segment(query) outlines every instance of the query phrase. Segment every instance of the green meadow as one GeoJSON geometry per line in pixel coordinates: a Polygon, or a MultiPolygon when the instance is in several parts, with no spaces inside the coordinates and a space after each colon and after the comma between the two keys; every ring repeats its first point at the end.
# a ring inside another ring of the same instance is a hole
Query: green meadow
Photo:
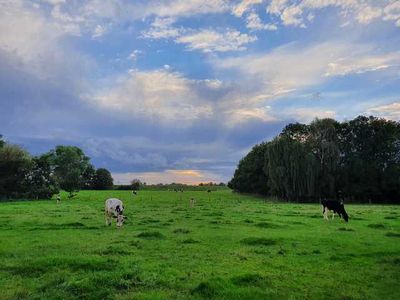
{"type": "Polygon", "coordinates": [[[201,191],[179,193],[164,191],[140,191],[136,197],[128,191],[82,191],[71,201],[63,194],[61,204],[56,204],[55,200],[6,202],[0,203],[0,299],[269,299],[400,299],[400,208],[396,206],[372,205],[345,205],[350,218],[349,224],[338,218],[327,221],[323,220],[320,204],[281,203],[233,193],[229,190],[220,190],[209,194],[201,191]],[[124,201],[127,219],[123,228],[117,229],[114,222],[112,226],[106,228],[104,217],[104,200],[111,197],[117,197],[124,201]],[[189,206],[190,197],[197,199],[194,207],[189,206]]]}

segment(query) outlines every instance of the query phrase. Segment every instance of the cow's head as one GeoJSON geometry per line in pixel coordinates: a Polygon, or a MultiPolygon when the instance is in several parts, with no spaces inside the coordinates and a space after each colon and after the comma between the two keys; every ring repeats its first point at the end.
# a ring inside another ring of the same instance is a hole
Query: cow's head
{"type": "Polygon", "coordinates": [[[122,227],[122,226],[124,222],[125,216],[124,216],[121,214],[120,213],[117,217],[117,227],[122,227]]]}

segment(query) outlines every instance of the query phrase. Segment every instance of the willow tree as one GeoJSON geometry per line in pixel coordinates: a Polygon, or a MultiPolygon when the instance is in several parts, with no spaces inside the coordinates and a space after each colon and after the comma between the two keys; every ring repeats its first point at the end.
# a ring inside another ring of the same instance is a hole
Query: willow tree
{"type": "Polygon", "coordinates": [[[287,200],[301,201],[314,197],[316,186],[316,179],[318,175],[318,168],[316,168],[316,163],[315,158],[310,149],[307,143],[298,141],[286,136],[279,136],[272,141],[268,146],[265,153],[266,159],[266,163],[264,167],[264,171],[268,176],[270,189],[272,194],[287,200]]]}
{"type": "Polygon", "coordinates": [[[319,173],[318,180],[318,190],[315,196],[322,197],[327,197],[329,198],[336,197],[337,186],[337,181],[340,157],[340,151],[338,137],[338,132],[340,125],[338,122],[332,119],[315,119],[309,126],[309,130],[310,134],[307,141],[318,162],[319,173]]]}

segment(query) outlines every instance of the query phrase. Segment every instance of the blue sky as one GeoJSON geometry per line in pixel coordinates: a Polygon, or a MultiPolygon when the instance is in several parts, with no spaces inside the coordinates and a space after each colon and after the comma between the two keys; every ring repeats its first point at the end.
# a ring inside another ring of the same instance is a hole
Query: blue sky
{"type": "Polygon", "coordinates": [[[108,167],[117,183],[126,183],[134,177],[151,183],[176,181],[190,183],[229,180],[239,159],[255,144],[273,138],[288,122],[309,122],[315,118],[332,117],[342,121],[363,114],[369,114],[396,120],[400,120],[400,0],[202,0],[150,1],[106,0],[0,0],[0,133],[10,142],[19,144],[34,154],[42,153],[59,144],[78,145],[91,157],[95,167],[108,167]]]}

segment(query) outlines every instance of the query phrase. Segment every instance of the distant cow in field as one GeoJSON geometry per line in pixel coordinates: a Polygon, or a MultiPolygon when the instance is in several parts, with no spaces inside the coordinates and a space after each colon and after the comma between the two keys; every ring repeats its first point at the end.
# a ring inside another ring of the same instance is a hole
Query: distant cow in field
{"type": "Polygon", "coordinates": [[[126,218],[123,214],[124,209],[122,201],[118,199],[114,198],[110,198],[105,201],[105,211],[106,225],[109,226],[111,225],[113,217],[117,219],[117,223],[116,226],[120,228],[123,224],[125,218],[126,218]]]}
{"type": "Polygon", "coordinates": [[[348,215],[346,211],[345,210],[343,203],[336,200],[324,200],[321,202],[322,206],[322,212],[324,216],[324,219],[328,220],[328,211],[332,211],[332,219],[334,219],[334,214],[336,213],[347,222],[348,222],[348,215]]]}
{"type": "Polygon", "coordinates": [[[207,193],[211,193],[211,190],[209,189],[208,188],[207,193]]]}
{"type": "Polygon", "coordinates": [[[133,195],[137,195],[137,191],[135,190],[133,190],[132,193],[133,195]]]}
{"type": "Polygon", "coordinates": [[[195,197],[194,199],[193,197],[191,198],[190,199],[189,203],[190,207],[194,207],[196,203],[195,197]]]}

